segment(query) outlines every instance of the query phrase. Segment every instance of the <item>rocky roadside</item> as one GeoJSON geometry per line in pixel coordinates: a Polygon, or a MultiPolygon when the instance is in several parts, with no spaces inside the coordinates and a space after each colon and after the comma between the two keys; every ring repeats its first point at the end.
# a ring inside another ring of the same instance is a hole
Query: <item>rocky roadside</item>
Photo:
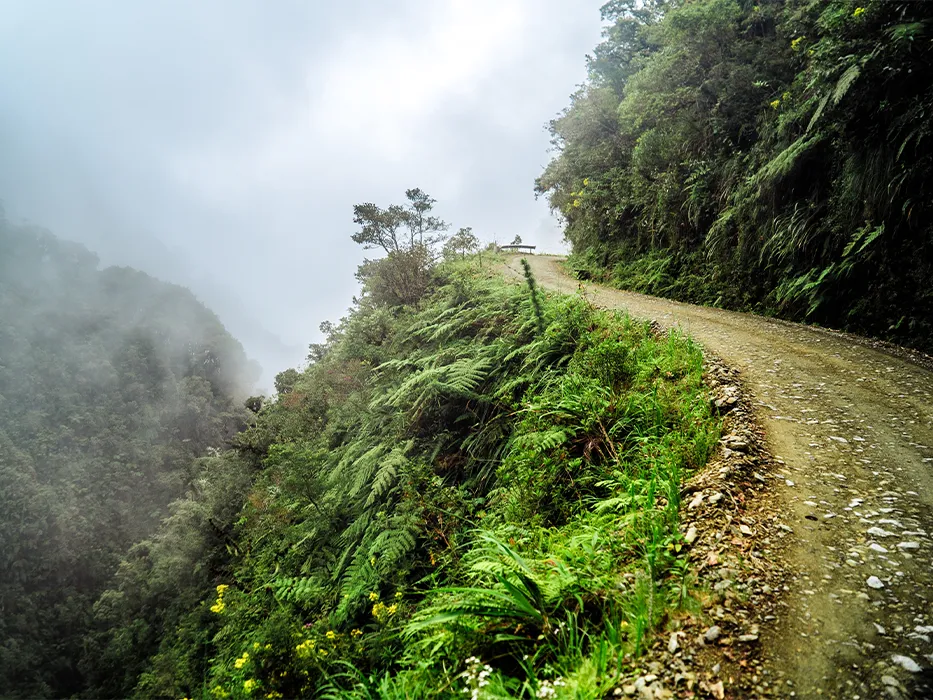
{"type": "MultiPolygon", "coordinates": [[[[769,584],[773,604],[755,642],[758,665],[732,667],[711,658],[710,664],[682,654],[690,673],[707,674],[720,663],[717,676],[688,678],[691,688],[664,684],[663,691],[697,697],[718,695],[720,679],[726,697],[837,698],[848,700],[933,698],[933,399],[933,372],[922,356],[876,342],[791,323],[604,288],[567,278],[558,259],[533,256],[529,260],[540,287],[584,294],[600,307],[624,310],[667,329],[678,328],[741,374],[741,404],[752,422],[746,433],[727,422],[725,434],[751,435],[749,459],[758,460],[758,468],[746,469],[745,501],[727,526],[760,512],[771,542],[749,546],[747,553],[777,552],[789,570],[779,589],[769,584]],[[759,451],[765,433],[772,458],[759,451]],[[736,670],[732,681],[722,672],[736,670]],[[711,690],[699,687],[703,679],[711,690]]],[[[696,621],[688,618],[671,625],[695,635],[701,631],[696,621]]],[[[691,493],[684,499],[685,534],[689,526],[691,493]]],[[[707,605],[705,625],[712,626],[716,609],[707,605]]],[[[710,590],[711,574],[703,570],[700,582],[710,590]]],[[[716,643],[701,647],[707,655],[724,646],[716,643]]],[[[709,502],[706,496],[695,509],[702,515],[709,502]]],[[[636,678],[661,674],[653,667],[636,678]]],[[[732,538],[726,533],[717,541],[729,543],[732,538]]],[[[699,484],[710,469],[694,477],[699,484]]]]}
{"type": "Polygon", "coordinates": [[[703,605],[703,613],[672,620],[666,632],[658,636],[642,661],[642,669],[613,691],[615,696],[652,700],[679,698],[745,698],[783,695],[787,685],[763,667],[759,642],[760,629],[777,617],[788,573],[780,555],[784,540],[793,530],[781,520],[779,509],[768,499],[768,488],[781,464],[765,451],[762,431],[742,389],[738,372],[715,358],[707,358],[705,374],[714,408],[724,417],[723,437],[712,460],[686,483],[682,491],[681,526],[691,568],[696,576],[695,589],[703,605]]]}

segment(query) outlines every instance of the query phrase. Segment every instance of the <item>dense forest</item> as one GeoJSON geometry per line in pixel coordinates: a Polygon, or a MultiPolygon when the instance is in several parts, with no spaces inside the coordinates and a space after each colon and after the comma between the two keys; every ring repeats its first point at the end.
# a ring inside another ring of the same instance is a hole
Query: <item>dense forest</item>
{"type": "Polygon", "coordinates": [[[99,269],[97,258],[80,245],[62,241],[38,227],[12,225],[0,217],[0,557],[0,696],[69,696],[85,687],[80,661],[94,613],[94,603],[111,580],[120,561],[132,545],[154,532],[167,512],[167,505],[188,491],[195,458],[222,447],[247,421],[242,399],[256,375],[239,344],[226,333],[221,323],[186,290],[160,282],[129,268],[99,269]]]}
{"type": "Polygon", "coordinates": [[[537,189],[564,218],[577,272],[638,291],[810,321],[933,349],[933,124],[933,3],[889,0],[613,0],[602,7],[607,29],[589,61],[589,79],[572,97],[571,106],[550,124],[555,156],[537,182],[537,189]]]}

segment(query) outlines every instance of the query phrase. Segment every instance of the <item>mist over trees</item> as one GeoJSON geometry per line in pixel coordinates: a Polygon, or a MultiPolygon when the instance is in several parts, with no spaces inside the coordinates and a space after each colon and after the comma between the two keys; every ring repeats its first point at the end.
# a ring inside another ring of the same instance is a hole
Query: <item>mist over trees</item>
{"type": "Polygon", "coordinates": [[[602,7],[607,29],[589,61],[589,79],[550,127],[556,155],[537,181],[537,189],[563,218],[578,270],[639,291],[815,321],[930,348],[933,335],[933,197],[933,121],[933,72],[929,69],[933,37],[933,4],[907,1],[713,0],[613,0],[602,7]]]}
{"type": "Polygon", "coordinates": [[[189,489],[193,460],[209,449],[221,449],[245,424],[246,412],[238,405],[255,380],[257,369],[212,314],[185,289],[157,281],[131,268],[99,269],[97,258],[81,245],[58,240],[49,231],[0,220],[0,559],[0,687],[4,696],[68,696],[84,687],[78,664],[93,605],[129,547],[154,531],[168,511],[166,507],[189,489]]]}

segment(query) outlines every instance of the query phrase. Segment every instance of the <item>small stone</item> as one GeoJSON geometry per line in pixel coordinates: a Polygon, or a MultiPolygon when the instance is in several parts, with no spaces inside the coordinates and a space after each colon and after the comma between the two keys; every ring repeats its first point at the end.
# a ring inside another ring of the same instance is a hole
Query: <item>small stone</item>
{"type": "Polygon", "coordinates": [[[677,632],[671,634],[668,646],[668,651],[672,654],[676,652],[679,647],[677,636],[677,632]]]}
{"type": "Polygon", "coordinates": [[[646,684],[650,684],[654,682],[654,681],[658,679],[658,676],[654,674],[649,674],[643,677],[643,679],[646,684]]]}
{"type": "Polygon", "coordinates": [[[892,662],[911,673],[919,673],[922,669],[912,658],[903,655],[895,654],[891,658],[892,662]]]}
{"type": "Polygon", "coordinates": [[[897,545],[898,548],[902,550],[914,550],[919,549],[919,543],[914,541],[905,541],[907,542],[902,542],[897,545]]]}
{"type": "Polygon", "coordinates": [[[868,534],[877,537],[891,537],[896,534],[875,526],[868,529],[868,534]]]}
{"type": "Polygon", "coordinates": [[[881,625],[877,623],[873,623],[874,627],[875,627],[877,632],[881,635],[885,635],[887,633],[886,632],[885,628],[881,625]]]}
{"type": "Polygon", "coordinates": [[[684,539],[687,544],[692,544],[697,538],[698,532],[695,526],[688,527],[688,529],[684,539]]]}
{"type": "Polygon", "coordinates": [[[884,584],[877,576],[871,575],[873,576],[869,576],[866,582],[869,587],[875,589],[879,589],[884,588],[884,584]]]}
{"type": "Polygon", "coordinates": [[[745,634],[738,636],[738,641],[743,642],[750,642],[755,641],[759,638],[757,634],[745,634]]]}
{"type": "Polygon", "coordinates": [[[744,535],[748,536],[752,535],[752,531],[748,526],[744,524],[740,524],[739,527],[740,532],[744,535]]]}
{"type": "Polygon", "coordinates": [[[704,634],[704,639],[708,642],[714,642],[719,638],[721,634],[721,628],[717,625],[712,625],[704,634]]]}
{"type": "Polygon", "coordinates": [[[688,509],[696,509],[701,505],[704,498],[704,494],[702,492],[698,492],[694,497],[688,505],[688,509]]]}
{"type": "Polygon", "coordinates": [[[627,696],[634,696],[636,692],[636,686],[632,684],[629,684],[622,686],[622,692],[627,696]]]}
{"type": "Polygon", "coordinates": [[[886,554],[889,550],[881,545],[876,543],[871,543],[868,548],[878,553],[886,554]]]}
{"type": "Polygon", "coordinates": [[[722,493],[717,492],[713,494],[707,499],[710,504],[714,504],[721,500],[723,496],[722,493]]]}
{"type": "Polygon", "coordinates": [[[898,681],[893,676],[885,675],[881,677],[882,683],[887,686],[896,687],[898,686],[898,681]]]}

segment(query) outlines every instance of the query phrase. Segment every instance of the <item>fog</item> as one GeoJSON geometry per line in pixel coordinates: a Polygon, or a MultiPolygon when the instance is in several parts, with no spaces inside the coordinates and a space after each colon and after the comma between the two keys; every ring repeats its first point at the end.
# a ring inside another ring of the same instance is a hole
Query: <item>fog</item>
{"type": "Polygon", "coordinates": [[[382,206],[403,201],[405,188],[420,186],[438,200],[437,213],[454,227],[471,226],[483,241],[511,239],[515,234],[547,251],[562,250],[561,234],[545,203],[534,199],[533,182],[548,160],[546,122],[557,114],[585,75],[585,54],[599,41],[599,1],[505,0],[298,2],[36,2],[7,3],[0,18],[0,197],[10,221],[30,220],[94,250],[105,264],[130,265],[193,290],[263,366],[265,388],[276,372],[301,362],[321,320],[340,318],[358,289],[352,273],[365,254],[352,240],[352,204],[370,200],[382,206]]]}

